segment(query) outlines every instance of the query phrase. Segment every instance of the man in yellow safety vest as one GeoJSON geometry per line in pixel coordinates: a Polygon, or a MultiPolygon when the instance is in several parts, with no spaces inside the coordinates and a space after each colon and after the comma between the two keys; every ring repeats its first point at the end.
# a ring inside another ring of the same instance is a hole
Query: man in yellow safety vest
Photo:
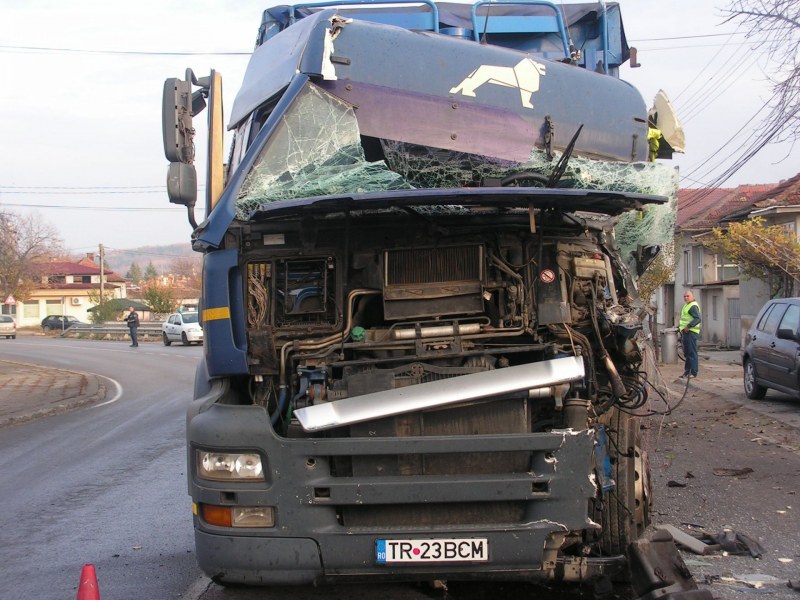
{"type": "Polygon", "coordinates": [[[685,359],[684,372],[681,378],[696,377],[698,373],[698,358],[697,345],[701,327],[701,315],[700,308],[691,291],[687,290],[684,294],[684,299],[685,303],[681,311],[679,325],[679,329],[682,335],[682,342],[685,359]]]}

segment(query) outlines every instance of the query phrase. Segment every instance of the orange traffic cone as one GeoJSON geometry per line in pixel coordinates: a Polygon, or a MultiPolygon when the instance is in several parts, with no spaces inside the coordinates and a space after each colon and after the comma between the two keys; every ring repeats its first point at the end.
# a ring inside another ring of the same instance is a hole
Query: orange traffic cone
{"type": "Polygon", "coordinates": [[[84,564],[82,570],[76,600],[100,600],[99,591],[94,564],[84,564]]]}

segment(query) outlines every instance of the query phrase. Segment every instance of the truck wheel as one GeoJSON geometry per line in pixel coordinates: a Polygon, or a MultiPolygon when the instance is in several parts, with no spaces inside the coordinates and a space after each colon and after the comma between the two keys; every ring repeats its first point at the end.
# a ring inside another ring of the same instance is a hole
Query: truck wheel
{"type": "Polygon", "coordinates": [[[171,341],[168,338],[167,334],[164,332],[162,332],[162,337],[164,346],[169,346],[171,345],[171,341]]]}
{"type": "Polygon", "coordinates": [[[650,522],[650,505],[651,501],[649,464],[646,453],[641,445],[639,420],[614,409],[608,426],[609,446],[608,450],[612,465],[612,474],[616,484],[615,489],[604,495],[601,502],[595,501],[595,518],[602,526],[599,542],[602,554],[608,556],[625,554],[630,543],[640,537],[650,522]]]}

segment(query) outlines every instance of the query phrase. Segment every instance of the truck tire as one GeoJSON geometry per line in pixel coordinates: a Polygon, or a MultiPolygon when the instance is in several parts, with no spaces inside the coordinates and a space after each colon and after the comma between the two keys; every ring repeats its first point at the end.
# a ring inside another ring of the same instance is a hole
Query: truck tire
{"type": "Polygon", "coordinates": [[[650,504],[651,500],[649,466],[646,453],[642,447],[640,439],[640,420],[613,408],[608,428],[609,446],[608,450],[612,465],[612,474],[616,484],[615,489],[603,496],[600,502],[595,501],[595,518],[602,526],[599,542],[601,553],[606,556],[625,554],[629,544],[641,536],[650,521],[650,504]]]}

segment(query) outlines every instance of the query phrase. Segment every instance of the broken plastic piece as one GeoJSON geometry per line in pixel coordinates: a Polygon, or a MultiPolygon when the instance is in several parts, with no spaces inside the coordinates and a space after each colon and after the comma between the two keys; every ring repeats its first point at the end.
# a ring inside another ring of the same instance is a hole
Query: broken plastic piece
{"type": "Polygon", "coordinates": [[[380,418],[472,400],[476,400],[578,380],[585,376],[582,357],[564,357],[551,360],[470,374],[458,378],[441,380],[338,400],[298,409],[294,413],[305,431],[319,431],[380,418]]]}

